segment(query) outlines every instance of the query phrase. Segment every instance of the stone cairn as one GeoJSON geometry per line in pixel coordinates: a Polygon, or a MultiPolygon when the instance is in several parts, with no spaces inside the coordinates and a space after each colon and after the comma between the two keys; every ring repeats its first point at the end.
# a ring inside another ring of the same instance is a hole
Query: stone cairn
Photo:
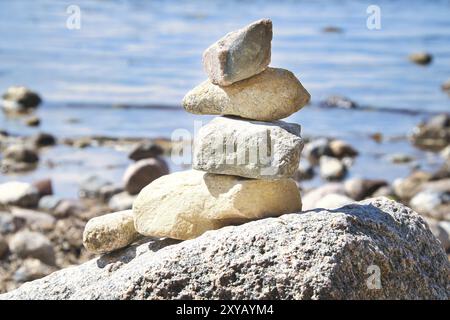
{"type": "Polygon", "coordinates": [[[105,253],[128,245],[143,236],[162,237],[184,240],[195,238],[207,231],[266,217],[278,216],[282,214],[301,211],[302,204],[298,188],[292,177],[298,167],[303,144],[300,125],[278,121],[297,111],[309,102],[310,95],[291,71],[268,67],[271,57],[272,23],[269,19],[262,19],[234,32],[229,33],[208,48],[203,55],[203,65],[209,79],[187,93],[183,100],[183,106],[188,112],[205,115],[220,115],[200,129],[194,141],[193,170],[174,173],[158,178],[142,189],[133,204],[133,209],[109,214],[91,219],[86,226],[83,239],[87,250],[98,253],[105,253]]]}

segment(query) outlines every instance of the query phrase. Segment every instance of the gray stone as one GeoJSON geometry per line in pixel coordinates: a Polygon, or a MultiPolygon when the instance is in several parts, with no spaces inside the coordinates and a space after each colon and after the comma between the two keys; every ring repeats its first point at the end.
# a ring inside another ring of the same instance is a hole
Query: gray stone
{"type": "Polygon", "coordinates": [[[324,156],[332,156],[332,152],[329,146],[329,140],[325,138],[320,138],[309,142],[305,144],[305,146],[303,152],[303,157],[304,157],[313,165],[318,165],[321,157],[324,156]]]}
{"type": "Polygon", "coordinates": [[[137,195],[132,195],[127,192],[121,192],[111,197],[111,198],[108,202],[108,207],[113,211],[121,211],[131,209],[134,201],[136,199],[137,195]]]}
{"type": "Polygon", "coordinates": [[[58,271],[44,278],[22,285],[19,289],[0,295],[0,299],[277,299],[450,299],[449,277],[450,264],[441,246],[420,216],[401,204],[381,198],[356,203],[336,210],[317,210],[256,221],[235,227],[228,227],[207,233],[196,239],[179,243],[165,239],[160,240],[148,239],[143,243],[92,260],[82,265],[58,271]],[[380,281],[374,276],[379,269],[380,281]]]}
{"type": "Polygon", "coordinates": [[[410,206],[416,211],[421,214],[426,215],[432,215],[433,211],[435,211],[439,206],[450,202],[450,193],[439,191],[434,191],[429,189],[425,189],[425,190],[418,193],[410,200],[410,206]]]}
{"type": "Polygon", "coordinates": [[[133,147],[128,157],[132,160],[137,161],[144,159],[150,158],[154,158],[163,155],[164,151],[164,149],[160,146],[159,145],[152,142],[142,142],[133,147]]]}
{"type": "Polygon", "coordinates": [[[449,145],[450,145],[450,114],[443,113],[435,116],[431,118],[427,121],[420,124],[416,127],[411,138],[414,144],[419,147],[425,149],[436,150],[440,150],[449,145]]]}
{"type": "Polygon", "coordinates": [[[8,212],[4,212],[0,211],[0,234],[4,234],[3,235],[15,232],[18,228],[18,221],[14,219],[13,215],[12,215],[8,212]]]}
{"type": "Polygon", "coordinates": [[[50,195],[42,197],[39,201],[38,206],[39,211],[40,210],[43,210],[47,212],[51,212],[55,210],[57,206],[61,203],[62,199],[56,196],[50,195]]]}
{"type": "Polygon", "coordinates": [[[13,86],[8,88],[8,90],[2,95],[3,101],[3,107],[5,111],[16,112],[21,112],[26,111],[29,109],[35,108],[41,103],[41,99],[38,94],[25,87],[21,86],[13,86]]]}
{"type": "Polygon", "coordinates": [[[338,181],[343,179],[347,171],[346,166],[338,159],[332,157],[324,156],[320,158],[320,173],[322,178],[331,181],[338,181]]]}
{"type": "Polygon", "coordinates": [[[79,195],[80,197],[89,198],[99,198],[101,195],[101,189],[104,187],[112,185],[112,182],[104,178],[97,175],[92,175],[94,176],[90,176],[81,182],[79,190],[79,195]]]}
{"type": "Polygon", "coordinates": [[[56,144],[56,139],[53,135],[46,133],[39,132],[31,137],[30,138],[30,143],[35,146],[38,147],[43,147],[52,146],[56,144]]]}
{"type": "Polygon", "coordinates": [[[358,201],[363,199],[372,195],[380,188],[384,186],[387,186],[387,182],[385,180],[369,179],[354,178],[347,180],[344,184],[345,190],[347,195],[353,199],[358,201]]]}
{"type": "Polygon", "coordinates": [[[39,161],[39,157],[37,152],[33,149],[29,147],[22,145],[18,144],[16,145],[12,145],[7,148],[3,153],[3,158],[17,162],[30,163],[35,163],[39,161]]]}
{"type": "Polygon", "coordinates": [[[34,230],[46,231],[51,230],[55,227],[56,219],[48,213],[14,207],[11,208],[11,213],[14,218],[17,219],[23,220],[26,226],[27,226],[34,230]]]}
{"type": "Polygon", "coordinates": [[[335,209],[340,208],[353,202],[353,199],[350,198],[344,195],[337,193],[331,193],[326,195],[318,201],[315,203],[316,208],[331,209],[335,209]]]}
{"type": "Polygon", "coordinates": [[[308,192],[302,196],[303,209],[304,211],[313,209],[317,208],[317,203],[323,198],[329,194],[336,194],[345,195],[344,184],[335,182],[331,182],[323,185],[308,192]]]}
{"type": "Polygon", "coordinates": [[[203,54],[203,66],[211,82],[217,85],[226,86],[238,81],[249,78],[265,70],[270,63],[271,57],[272,23],[270,19],[261,19],[241,29],[229,33],[208,48],[203,54]]]}
{"type": "Polygon", "coordinates": [[[50,274],[56,270],[56,268],[47,265],[41,261],[37,259],[31,258],[27,258],[22,262],[20,267],[14,272],[13,278],[15,281],[20,283],[34,280],[39,279],[50,274]]]}
{"type": "Polygon", "coordinates": [[[5,205],[15,205],[23,207],[36,207],[39,201],[39,197],[38,190],[29,183],[21,182],[7,182],[0,185],[0,204],[5,205]]]}
{"type": "Polygon", "coordinates": [[[231,115],[249,119],[264,121],[273,121],[288,117],[299,110],[308,103],[310,99],[310,95],[291,71],[278,68],[267,68],[265,71],[253,77],[235,83],[229,86],[223,87],[215,85],[208,80],[202,83],[187,93],[183,100],[183,105],[187,112],[197,114],[224,115],[231,115]]]}
{"type": "Polygon", "coordinates": [[[357,108],[359,107],[357,103],[353,101],[348,98],[341,96],[334,95],[329,97],[324,101],[320,104],[324,107],[333,108],[352,109],[357,108]]]}
{"type": "Polygon", "coordinates": [[[301,125],[279,121],[269,123],[267,122],[248,121],[236,118],[224,117],[217,117],[200,129],[195,140],[193,158],[193,168],[211,173],[232,175],[260,179],[276,179],[292,177],[298,168],[303,142],[300,135],[301,131],[301,125]]]}
{"type": "Polygon", "coordinates": [[[29,257],[38,259],[45,263],[49,265],[54,265],[55,261],[55,255],[52,244],[47,237],[40,233],[27,230],[23,230],[15,234],[10,238],[9,243],[9,247],[12,253],[13,253],[20,257],[24,258],[29,257]]]}
{"type": "Polygon", "coordinates": [[[426,52],[416,52],[418,53],[413,53],[408,56],[410,57],[408,57],[411,62],[421,65],[427,65],[431,63],[433,58],[432,55],[426,52]]]}
{"type": "Polygon", "coordinates": [[[0,259],[7,253],[9,249],[8,248],[8,243],[6,241],[3,237],[1,233],[0,234],[0,259]]]}
{"type": "Polygon", "coordinates": [[[152,158],[140,160],[130,165],[125,172],[123,177],[124,187],[125,191],[133,195],[139,193],[143,188],[156,179],[160,177],[169,173],[169,169],[167,164],[164,159],[160,158],[152,158]]]}

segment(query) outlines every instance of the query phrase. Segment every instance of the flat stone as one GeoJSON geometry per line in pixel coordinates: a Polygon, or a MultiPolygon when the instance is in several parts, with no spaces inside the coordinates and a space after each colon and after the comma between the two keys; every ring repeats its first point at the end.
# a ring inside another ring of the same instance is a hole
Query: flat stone
{"type": "Polygon", "coordinates": [[[293,177],[298,167],[303,143],[301,135],[301,125],[279,121],[269,123],[267,122],[248,121],[240,119],[225,117],[217,117],[200,129],[195,140],[193,159],[193,168],[211,173],[234,175],[251,178],[262,179],[276,179],[293,177]]]}
{"type": "Polygon", "coordinates": [[[183,106],[189,112],[196,114],[223,115],[232,115],[250,119],[265,121],[271,121],[285,118],[298,111],[309,102],[310,95],[295,76],[293,73],[287,70],[275,68],[267,68],[265,71],[251,78],[237,82],[229,86],[224,87],[215,85],[207,80],[186,94],[183,100],[183,106]]]}
{"type": "Polygon", "coordinates": [[[7,182],[0,185],[0,204],[7,205],[15,205],[23,207],[36,207],[38,203],[39,199],[39,195],[38,190],[29,183],[21,182],[7,182]]]}
{"type": "Polygon", "coordinates": [[[301,210],[301,199],[295,181],[291,179],[269,180],[260,180],[246,179],[234,176],[208,174],[204,172],[192,170],[175,173],[159,178],[142,190],[133,206],[136,230],[143,235],[158,237],[166,237],[183,240],[195,238],[208,230],[218,229],[228,225],[237,224],[265,217],[278,216],[282,214],[301,210]]]}
{"type": "Polygon", "coordinates": [[[123,178],[124,186],[124,190],[131,194],[138,194],[143,188],[156,179],[160,177],[169,173],[169,169],[167,163],[161,158],[152,158],[140,160],[130,165],[125,172],[123,178]]]}
{"type": "Polygon", "coordinates": [[[106,253],[126,246],[138,239],[140,236],[135,230],[132,210],[128,210],[107,214],[90,219],[86,225],[83,235],[83,243],[87,250],[94,253],[106,253]]]}
{"type": "Polygon", "coordinates": [[[29,257],[38,259],[45,263],[49,265],[54,265],[55,261],[55,255],[52,244],[48,238],[42,234],[38,232],[24,230],[20,231],[12,236],[9,242],[9,247],[11,252],[17,254],[17,256],[24,258],[29,257]]]}
{"type": "Polygon", "coordinates": [[[203,54],[203,66],[211,82],[218,85],[226,86],[238,81],[251,77],[265,70],[270,63],[271,57],[272,23],[270,19],[261,19],[241,29],[229,33],[208,48],[203,54]]]}

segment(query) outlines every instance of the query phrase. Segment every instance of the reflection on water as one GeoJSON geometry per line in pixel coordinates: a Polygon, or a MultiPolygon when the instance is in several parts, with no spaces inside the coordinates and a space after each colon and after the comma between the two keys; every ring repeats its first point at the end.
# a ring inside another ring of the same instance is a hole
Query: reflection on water
{"type": "MultiPolygon", "coordinates": [[[[126,104],[154,104],[178,107],[184,94],[205,78],[201,64],[202,51],[227,31],[235,29],[262,17],[272,18],[274,25],[272,65],[292,70],[310,92],[314,104],[332,94],[347,96],[363,105],[429,111],[449,111],[450,99],[439,87],[450,75],[450,1],[377,1],[382,13],[382,30],[366,29],[366,9],[373,1],[178,1],[76,1],[82,12],[81,30],[69,30],[65,27],[67,18],[66,9],[74,1],[0,1],[0,92],[14,84],[24,84],[39,92],[46,101],[38,112],[43,124],[40,129],[25,128],[19,120],[9,120],[0,115],[0,128],[21,135],[41,130],[63,137],[98,135],[133,137],[168,137],[175,128],[193,129],[193,120],[210,119],[188,114],[181,109],[153,110],[76,107],[79,103],[126,104]],[[420,67],[409,62],[406,57],[409,53],[424,50],[433,54],[434,60],[430,66],[420,67]],[[343,33],[322,33],[325,26],[336,26],[343,29],[343,33]]],[[[422,166],[434,165],[436,158],[412,148],[405,140],[377,144],[367,138],[371,133],[379,132],[388,137],[408,134],[424,116],[370,112],[329,110],[308,107],[288,119],[302,125],[304,134],[342,137],[362,151],[350,173],[361,176],[392,178],[406,175],[411,169],[409,165],[393,165],[379,155],[395,152],[409,153],[417,157],[422,166]]],[[[77,152],[64,146],[44,151],[39,170],[21,179],[29,179],[49,175],[57,177],[57,189],[65,193],[73,193],[81,172],[99,172],[117,182],[128,162],[125,153],[107,148],[90,148],[77,152]],[[61,163],[54,168],[46,167],[45,158],[61,163]]],[[[1,181],[14,178],[1,176],[1,181]]]]}

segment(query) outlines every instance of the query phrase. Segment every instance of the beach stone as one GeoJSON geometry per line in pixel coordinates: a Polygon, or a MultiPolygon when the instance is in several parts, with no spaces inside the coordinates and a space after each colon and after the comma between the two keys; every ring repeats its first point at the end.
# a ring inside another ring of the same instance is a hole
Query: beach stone
{"type": "Polygon", "coordinates": [[[421,186],[426,182],[430,180],[431,176],[430,174],[422,171],[414,171],[412,174],[405,178],[398,178],[393,181],[392,185],[394,192],[396,196],[404,201],[408,201],[416,194],[421,191],[421,186]]]}
{"type": "Polygon", "coordinates": [[[297,170],[294,175],[294,179],[297,181],[302,181],[311,180],[314,176],[314,169],[312,165],[309,162],[301,160],[297,169],[297,170]]]}
{"type": "Polygon", "coordinates": [[[354,200],[344,195],[337,193],[331,193],[326,195],[318,201],[317,201],[315,205],[317,208],[330,209],[335,209],[340,208],[353,202],[354,202],[354,200]]]}
{"type": "Polygon", "coordinates": [[[270,180],[260,180],[246,179],[235,176],[219,175],[193,170],[174,173],[157,179],[141,191],[133,205],[136,230],[143,235],[158,237],[166,237],[183,240],[194,238],[209,230],[218,229],[227,225],[237,224],[256,219],[284,214],[301,210],[301,201],[299,192],[294,180],[290,179],[270,180]]]}
{"type": "Polygon", "coordinates": [[[450,93],[450,79],[449,79],[443,83],[441,87],[443,91],[449,91],[450,93]]]}
{"type": "Polygon", "coordinates": [[[140,236],[135,229],[132,209],[118,212],[107,214],[90,219],[86,225],[83,235],[83,243],[86,249],[93,253],[104,253],[116,250],[124,247],[130,244],[139,238],[140,236]]]}
{"type": "Polygon", "coordinates": [[[55,254],[51,243],[48,238],[41,233],[27,230],[23,230],[18,232],[11,237],[9,241],[9,247],[11,252],[22,258],[26,258],[29,257],[38,259],[45,263],[49,265],[54,265],[55,261],[55,254]]]}
{"type": "Polygon", "coordinates": [[[30,118],[25,119],[24,123],[28,126],[32,127],[36,127],[40,125],[41,121],[39,117],[35,116],[28,117],[30,118]]]}
{"type": "Polygon", "coordinates": [[[30,140],[31,144],[37,147],[41,147],[52,146],[56,144],[56,139],[53,135],[46,133],[41,133],[43,132],[35,134],[31,138],[30,136],[30,140]]]}
{"type": "Polygon", "coordinates": [[[5,235],[10,233],[14,233],[23,223],[21,223],[16,219],[8,212],[4,212],[0,211],[0,235],[5,235]]]}
{"type": "Polygon", "coordinates": [[[415,128],[413,133],[411,137],[413,143],[418,147],[425,149],[429,149],[434,151],[438,151],[450,145],[450,114],[442,113],[431,118],[427,121],[420,124],[415,128]]]}
{"type": "Polygon", "coordinates": [[[121,211],[131,209],[134,202],[137,196],[138,195],[132,195],[127,192],[121,192],[111,197],[111,198],[108,202],[108,207],[113,211],[121,211]]]}
{"type": "Polygon", "coordinates": [[[392,163],[399,164],[409,163],[413,161],[415,159],[411,156],[406,154],[399,153],[397,153],[389,156],[389,159],[392,163]]]}
{"type": "Polygon", "coordinates": [[[346,174],[347,170],[345,165],[338,159],[331,157],[326,156],[322,156],[320,159],[320,173],[322,178],[328,180],[332,181],[337,180],[342,180],[346,174]]]}
{"type": "Polygon", "coordinates": [[[128,156],[130,160],[138,161],[143,159],[152,158],[158,157],[164,154],[164,149],[160,146],[159,145],[152,142],[146,141],[135,145],[131,151],[128,156]]]}
{"type": "Polygon", "coordinates": [[[156,179],[160,177],[169,173],[169,169],[167,163],[161,158],[152,158],[150,159],[146,159],[140,160],[130,165],[125,172],[123,178],[124,188],[128,193],[132,194],[138,194],[143,188],[156,179]]]}
{"type": "Polygon", "coordinates": [[[357,103],[349,99],[349,98],[337,95],[333,95],[333,96],[328,97],[325,101],[321,102],[321,107],[332,108],[353,109],[360,107],[357,103]]]}
{"type": "Polygon", "coordinates": [[[214,84],[224,86],[230,85],[238,81],[249,78],[264,71],[270,63],[271,57],[272,21],[268,19],[260,19],[243,28],[229,33],[205,50],[203,54],[203,66],[210,80],[214,84]]]}
{"type": "Polygon", "coordinates": [[[44,196],[39,200],[38,207],[39,210],[43,210],[47,212],[52,212],[58,205],[62,200],[62,199],[56,196],[50,195],[46,195],[48,196],[44,196]]]}
{"type": "Polygon", "coordinates": [[[358,155],[358,151],[351,146],[351,145],[344,141],[340,140],[333,140],[329,142],[329,146],[332,156],[333,156],[340,159],[347,157],[354,157],[358,155]]]}
{"type": "Polygon", "coordinates": [[[433,58],[431,54],[424,52],[416,52],[418,53],[413,53],[408,56],[410,57],[408,57],[411,62],[421,65],[427,65],[431,63],[433,58]]]}
{"type": "Polygon", "coordinates": [[[9,250],[7,241],[6,241],[1,233],[0,234],[0,259],[4,256],[5,256],[8,251],[9,250]]]}
{"type": "Polygon", "coordinates": [[[211,173],[234,175],[251,178],[262,179],[276,179],[292,177],[298,168],[303,142],[300,134],[301,130],[301,125],[279,121],[269,123],[265,122],[248,121],[236,118],[222,117],[217,117],[199,130],[195,140],[192,169],[202,170],[211,173]]]}
{"type": "Polygon", "coordinates": [[[421,214],[428,214],[434,210],[437,207],[445,202],[445,200],[450,201],[450,195],[446,195],[445,193],[428,190],[426,190],[416,194],[410,201],[410,206],[416,211],[421,214]]]}
{"type": "Polygon", "coordinates": [[[6,92],[2,95],[3,101],[3,106],[4,110],[9,111],[18,112],[27,111],[25,110],[36,108],[42,101],[38,94],[23,86],[13,86],[8,88],[6,92]]]}
{"type": "Polygon", "coordinates": [[[223,115],[232,115],[254,120],[269,121],[278,120],[287,117],[296,112],[309,102],[310,95],[295,76],[293,73],[287,70],[275,68],[267,68],[265,71],[251,78],[237,82],[229,86],[223,87],[212,84],[209,80],[204,82],[186,94],[183,100],[183,106],[188,112],[196,114],[223,115]]]}
{"type": "Polygon", "coordinates": [[[84,205],[79,201],[72,199],[62,199],[51,213],[54,217],[59,218],[64,218],[72,216],[77,216],[82,214],[86,209],[84,205]]]}
{"type": "Polygon", "coordinates": [[[13,278],[15,281],[20,283],[34,280],[39,279],[48,275],[57,270],[56,268],[47,265],[41,261],[37,259],[31,258],[27,258],[22,262],[20,267],[14,272],[13,278]]]}
{"type": "Polygon", "coordinates": [[[39,195],[38,190],[29,183],[21,182],[7,182],[0,185],[0,204],[5,205],[14,205],[22,207],[36,207],[38,203],[39,199],[39,195]]]}
{"type": "Polygon", "coordinates": [[[313,165],[318,165],[320,160],[320,157],[325,156],[331,156],[333,155],[329,145],[329,140],[325,138],[319,138],[306,143],[303,152],[303,156],[313,165]]]}
{"type": "Polygon", "coordinates": [[[43,179],[33,182],[32,186],[33,185],[36,188],[38,192],[40,197],[51,195],[53,194],[52,180],[47,178],[48,179],[43,179]]]}
{"type": "Polygon", "coordinates": [[[209,232],[193,240],[177,243],[168,239],[148,239],[141,243],[92,260],[84,264],[55,272],[45,278],[24,284],[19,289],[0,295],[0,299],[74,299],[116,299],[254,299],[277,300],[300,299],[328,300],[341,299],[373,300],[380,299],[449,299],[448,278],[450,271],[450,263],[439,242],[433,235],[421,217],[405,206],[385,198],[376,198],[331,210],[323,209],[250,222],[239,226],[232,226],[209,232]]]}
{"type": "MultiPolygon", "coordinates": [[[[109,201],[113,196],[120,193],[124,191],[122,184],[109,184],[102,186],[99,190],[99,197],[105,202],[109,201]]],[[[119,211],[121,210],[116,210],[119,211]]]]}
{"type": "Polygon", "coordinates": [[[325,197],[329,194],[336,194],[345,195],[345,191],[343,183],[333,182],[329,182],[307,192],[302,196],[302,206],[304,211],[313,209],[317,208],[317,204],[321,199],[325,197]]]}
{"type": "Polygon", "coordinates": [[[12,145],[8,147],[7,147],[3,153],[3,158],[17,162],[31,163],[35,163],[39,161],[39,157],[37,152],[33,149],[24,145],[16,144],[17,145],[12,145]]]}
{"type": "Polygon", "coordinates": [[[56,222],[54,217],[47,213],[34,210],[25,209],[21,208],[13,207],[11,209],[11,213],[14,219],[19,219],[23,221],[26,226],[33,230],[44,231],[48,231],[53,229],[56,222]]]}
{"type": "Polygon", "coordinates": [[[444,250],[446,250],[450,249],[450,234],[449,232],[450,230],[446,229],[450,223],[450,222],[444,221],[440,222],[432,218],[427,218],[425,217],[424,219],[427,223],[430,228],[430,229],[433,234],[440,242],[444,250]]]}
{"type": "Polygon", "coordinates": [[[353,178],[346,181],[345,180],[344,187],[347,195],[353,199],[359,201],[364,199],[372,195],[380,188],[388,185],[387,181],[383,180],[375,179],[369,179],[353,178]]]}
{"type": "Polygon", "coordinates": [[[82,181],[80,185],[79,192],[79,196],[82,198],[97,198],[101,197],[101,189],[104,187],[112,185],[112,182],[104,178],[97,175],[92,175],[82,181]]]}
{"type": "Polygon", "coordinates": [[[393,199],[395,199],[395,193],[392,186],[390,185],[386,185],[388,186],[383,186],[377,189],[371,196],[372,197],[385,197],[393,199]]]}

